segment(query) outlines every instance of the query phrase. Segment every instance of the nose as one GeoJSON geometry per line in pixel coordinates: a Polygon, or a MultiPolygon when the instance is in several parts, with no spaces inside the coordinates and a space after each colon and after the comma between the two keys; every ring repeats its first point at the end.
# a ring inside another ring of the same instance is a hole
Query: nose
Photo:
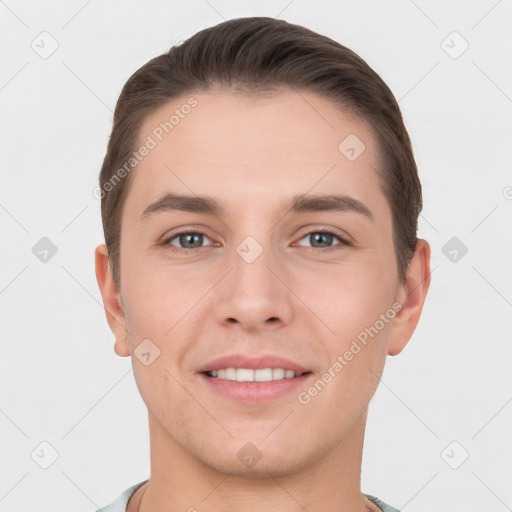
{"type": "Polygon", "coordinates": [[[290,323],[294,314],[293,293],[287,281],[291,279],[278,255],[268,247],[261,246],[262,251],[253,262],[249,251],[259,250],[253,242],[247,246],[241,245],[229,261],[230,271],[216,288],[215,299],[217,320],[225,326],[251,332],[277,329],[290,323]]]}

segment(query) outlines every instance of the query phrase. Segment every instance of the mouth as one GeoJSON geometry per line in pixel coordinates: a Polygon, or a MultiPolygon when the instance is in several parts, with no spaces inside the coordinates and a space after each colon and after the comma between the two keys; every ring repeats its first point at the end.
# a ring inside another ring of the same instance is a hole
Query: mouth
{"type": "Polygon", "coordinates": [[[273,401],[292,397],[302,389],[306,389],[308,382],[313,376],[312,371],[298,372],[281,368],[268,368],[254,369],[230,367],[223,369],[203,371],[198,374],[207,387],[208,392],[235,403],[250,406],[256,405],[261,406],[273,401]]]}
{"type": "Polygon", "coordinates": [[[208,393],[240,403],[260,405],[281,398],[285,398],[298,388],[306,386],[306,381],[312,378],[313,372],[308,368],[291,359],[274,354],[250,354],[236,353],[222,356],[196,369],[201,381],[207,386],[208,393]]]}

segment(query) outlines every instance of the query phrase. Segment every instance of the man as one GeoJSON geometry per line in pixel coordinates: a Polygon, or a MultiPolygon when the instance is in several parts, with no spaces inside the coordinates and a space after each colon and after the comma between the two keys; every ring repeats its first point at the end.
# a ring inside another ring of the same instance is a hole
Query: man
{"type": "Polygon", "coordinates": [[[151,451],[151,477],[131,487],[104,511],[152,512],[165,511],[397,511],[381,500],[360,490],[363,440],[369,402],[376,389],[387,357],[401,352],[416,328],[430,283],[430,246],[416,237],[417,219],[422,206],[421,188],[408,136],[395,98],[381,79],[362,59],[340,44],[297,25],[269,18],[240,18],[206,29],[140,68],[125,84],[115,110],[113,130],[99,179],[105,242],[96,248],[96,274],[118,356],[131,357],[136,382],[148,410],[151,451]]]}

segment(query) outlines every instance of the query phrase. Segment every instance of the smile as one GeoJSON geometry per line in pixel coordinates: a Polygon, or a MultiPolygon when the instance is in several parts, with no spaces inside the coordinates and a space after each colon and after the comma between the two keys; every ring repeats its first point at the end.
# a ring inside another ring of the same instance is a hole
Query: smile
{"type": "Polygon", "coordinates": [[[229,367],[224,369],[214,370],[206,372],[207,375],[214,378],[242,382],[266,382],[297,377],[310,372],[297,372],[290,370],[286,370],[283,368],[268,368],[260,369],[238,368],[229,367]]]}

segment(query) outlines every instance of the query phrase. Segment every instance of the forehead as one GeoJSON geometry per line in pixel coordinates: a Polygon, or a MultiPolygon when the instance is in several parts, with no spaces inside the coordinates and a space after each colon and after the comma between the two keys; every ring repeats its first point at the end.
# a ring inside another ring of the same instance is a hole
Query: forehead
{"type": "Polygon", "coordinates": [[[261,160],[314,161],[340,155],[338,145],[349,134],[357,135],[372,154],[373,137],[366,123],[353,115],[348,110],[342,111],[330,102],[309,92],[284,91],[261,97],[223,89],[205,93],[191,94],[176,99],[161,107],[144,120],[139,135],[140,144],[149,134],[161,150],[172,149],[173,158],[179,159],[186,154],[189,159],[207,154],[213,156],[238,155],[248,162],[251,157],[261,160]],[[292,149],[291,153],[283,153],[287,149],[292,149]],[[196,106],[190,107],[191,102],[196,106]]]}
{"type": "Polygon", "coordinates": [[[146,143],[152,147],[136,167],[127,201],[132,209],[140,214],[148,204],[169,191],[193,195],[207,195],[219,198],[224,204],[239,208],[251,204],[251,209],[266,208],[287,196],[311,192],[316,194],[337,192],[354,197],[378,210],[387,206],[380,190],[378,149],[370,128],[366,122],[338,108],[330,102],[311,93],[286,91],[263,97],[256,97],[229,90],[218,90],[182,96],[159,108],[144,120],[139,133],[139,147],[146,143]]]}

